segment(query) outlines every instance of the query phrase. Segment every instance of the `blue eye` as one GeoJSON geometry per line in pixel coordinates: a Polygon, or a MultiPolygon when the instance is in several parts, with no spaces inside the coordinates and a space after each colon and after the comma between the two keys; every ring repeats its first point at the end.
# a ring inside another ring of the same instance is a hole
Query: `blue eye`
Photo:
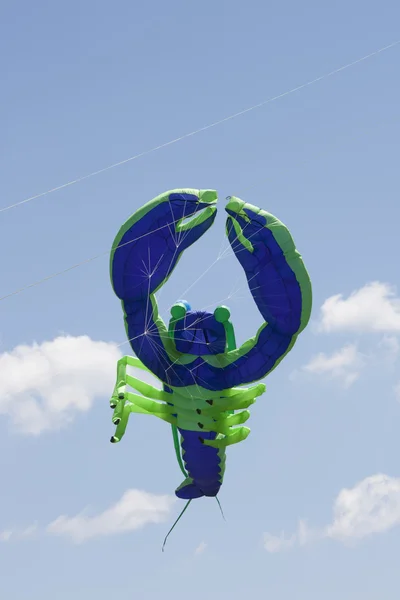
{"type": "Polygon", "coordinates": [[[187,311],[190,311],[191,309],[191,305],[185,300],[178,300],[177,303],[182,304],[185,306],[187,311]]]}

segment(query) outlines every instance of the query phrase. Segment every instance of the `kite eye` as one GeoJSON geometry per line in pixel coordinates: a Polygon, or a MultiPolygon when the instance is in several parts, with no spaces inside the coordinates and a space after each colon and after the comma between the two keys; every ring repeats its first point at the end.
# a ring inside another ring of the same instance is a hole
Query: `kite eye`
{"type": "Polygon", "coordinates": [[[217,307],[214,312],[214,317],[216,321],[222,324],[225,330],[227,351],[230,351],[236,349],[236,341],[233,326],[229,319],[231,315],[229,308],[223,305],[224,306],[217,307]]]}
{"type": "Polygon", "coordinates": [[[224,306],[221,306],[216,308],[214,312],[214,316],[217,322],[221,323],[225,323],[229,321],[230,315],[230,311],[228,307],[224,306]]]}
{"type": "Polygon", "coordinates": [[[175,323],[181,319],[185,318],[187,311],[191,311],[191,306],[187,301],[183,300],[179,300],[171,307],[170,311],[171,317],[168,329],[169,335],[173,340],[174,336],[174,331],[175,323]]]}
{"type": "Polygon", "coordinates": [[[187,301],[183,300],[179,300],[172,306],[170,312],[173,319],[176,320],[181,319],[185,317],[187,310],[188,312],[191,308],[191,307],[187,301]]]}

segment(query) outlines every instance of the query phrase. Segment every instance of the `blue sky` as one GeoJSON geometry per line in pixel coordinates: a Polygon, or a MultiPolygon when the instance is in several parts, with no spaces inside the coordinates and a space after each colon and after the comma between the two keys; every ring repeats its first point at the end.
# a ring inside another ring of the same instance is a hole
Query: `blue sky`
{"type": "MultiPolygon", "coordinates": [[[[181,506],[169,499],[181,479],[167,425],[137,416],[120,446],[108,444],[113,431],[108,404],[117,356],[129,346],[114,347],[125,339],[121,310],[109,283],[107,255],[0,302],[0,462],[3,485],[0,500],[0,591],[9,600],[108,598],[175,598],[186,592],[195,600],[206,597],[272,597],[276,600],[389,600],[398,598],[397,558],[400,548],[399,385],[400,285],[398,270],[398,168],[400,121],[399,45],[254,111],[84,181],[1,213],[1,296],[93,256],[107,252],[121,223],[136,209],[161,192],[178,187],[217,188],[222,210],[225,196],[234,195],[272,212],[289,226],[313,281],[314,305],[312,322],[291,352],[267,381],[267,392],[252,409],[251,434],[245,443],[229,449],[225,482],[220,497],[228,522],[222,520],[215,501],[195,501],[161,554],[162,539],[181,506]],[[155,523],[135,524],[145,520],[139,503],[152,505],[155,523]]],[[[157,146],[303,84],[400,39],[398,2],[246,2],[226,1],[133,3],[73,0],[67,3],[34,2],[3,3],[0,12],[0,56],[2,77],[0,209],[157,146]]],[[[236,260],[230,256],[216,263],[186,296],[194,306],[216,305],[234,289],[229,302],[239,342],[253,335],[261,322],[236,260]]],[[[182,260],[160,297],[161,314],[216,260],[225,242],[223,209],[211,230],[182,260]]]]}

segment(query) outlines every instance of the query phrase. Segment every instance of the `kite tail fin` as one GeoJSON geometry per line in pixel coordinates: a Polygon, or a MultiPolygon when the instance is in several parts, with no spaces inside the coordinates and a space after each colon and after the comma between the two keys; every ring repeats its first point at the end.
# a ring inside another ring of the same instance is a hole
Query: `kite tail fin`
{"type": "Polygon", "coordinates": [[[191,500],[199,498],[205,495],[203,491],[198,488],[191,477],[187,477],[179,487],[175,491],[176,496],[181,499],[187,500],[191,500]]]}
{"type": "Polygon", "coordinates": [[[164,539],[164,540],[162,548],[162,552],[164,552],[164,550],[167,540],[169,536],[172,532],[179,521],[187,509],[190,504],[192,500],[190,498],[186,504],[176,520],[168,532],[164,539]]]}

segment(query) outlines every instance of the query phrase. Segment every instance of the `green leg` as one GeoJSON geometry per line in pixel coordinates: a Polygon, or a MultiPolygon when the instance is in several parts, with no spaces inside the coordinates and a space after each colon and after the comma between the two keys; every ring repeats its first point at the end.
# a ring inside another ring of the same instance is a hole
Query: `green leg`
{"type": "Polygon", "coordinates": [[[233,414],[223,419],[219,422],[214,423],[214,427],[213,428],[217,433],[221,433],[227,436],[232,435],[232,431],[231,428],[235,426],[240,425],[246,422],[250,417],[250,412],[246,410],[235,414],[233,414]]]}
{"type": "Polygon", "coordinates": [[[204,445],[205,445],[220,449],[240,442],[246,439],[250,433],[250,429],[246,427],[238,427],[229,434],[217,439],[213,441],[209,440],[204,440],[204,445]]]}
{"type": "Polygon", "coordinates": [[[150,372],[141,362],[140,360],[134,357],[124,356],[117,362],[117,380],[110,403],[111,408],[115,408],[119,399],[123,399],[126,392],[126,386],[129,385],[147,397],[159,400],[167,400],[165,392],[150,385],[132,376],[127,373],[127,366],[132,366],[150,372]]]}
{"type": "Polygon", "coordinates": [[[155,388],[149,384],[138,379],[126,373],[125,381],[128,385],[137,391],[144,396],[157,400],[164,400],[168,399],[166,394],[163,390],[155,388]]]}
{"type": "Polygon", "coordinates": [[[152,415],[157,417],[171,424],[176,424],[176,417],[172,417],[172,407],[153,401],[138,395],[126,392],[123,398],[117,399],[112,419],[116,427],[115,435],[109,440],[113,443],[120,442],[125,433],[130,414],[132,412],[141,414],[152,415]]]}

